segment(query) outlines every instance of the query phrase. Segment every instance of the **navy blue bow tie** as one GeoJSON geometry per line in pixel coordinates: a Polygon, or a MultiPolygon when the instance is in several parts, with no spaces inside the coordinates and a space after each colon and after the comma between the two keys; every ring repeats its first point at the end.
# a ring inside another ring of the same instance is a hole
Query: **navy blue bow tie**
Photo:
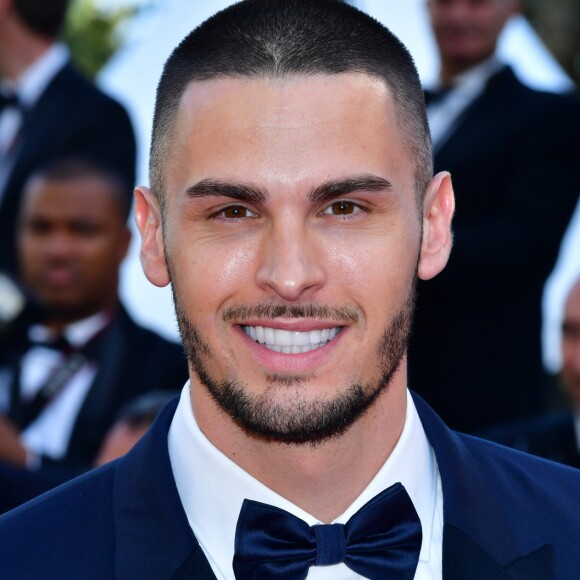
{"type": "Polygon", "coordinates": [[[365,504],[346,524],[337,524],[308,526],[304,521],[281,509],[250,500],[244,500],[236,528],[235,551],[233,566],[236,578],[242,580],[280,578],[287,580],[303,580],[307,575],[310,566],[327,566],[344,562],[350,569],[369,579],[412,580],[417,566],[422,539],[421,523],[411,500],[402,484],[396,483],[365,504]]]}
{"type": "Polygon", "coordinates": [[[13,93],[7,94],[0,91],[0,113],[5,108],[20,108],[20,102],[17,95],[13,93]]]}

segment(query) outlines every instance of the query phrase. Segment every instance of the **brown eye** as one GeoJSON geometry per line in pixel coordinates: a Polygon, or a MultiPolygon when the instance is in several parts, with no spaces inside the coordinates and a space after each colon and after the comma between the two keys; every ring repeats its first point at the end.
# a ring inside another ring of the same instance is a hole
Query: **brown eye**
{"type": "Polygon", "coordinates": [[[228,219],[233,219],[249,217],[255,217],[255,214],[253,213],[245,207],[241,206],[231,206],[226,208],[222,212],[223,216],[228,219]]]}
{"type": "Polygon", "coordinates": [[[354,213],[357,206],[352,202],[344,200],[340,200],[331,204],[323,213],[337,215],[349,215],[354,213]]]}

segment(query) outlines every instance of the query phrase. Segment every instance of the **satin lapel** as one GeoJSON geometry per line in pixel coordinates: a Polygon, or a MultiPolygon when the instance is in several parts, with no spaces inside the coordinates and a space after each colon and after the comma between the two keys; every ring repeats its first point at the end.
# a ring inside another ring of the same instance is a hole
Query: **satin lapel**
{"type": "Polygon", "coordinates": [[[520,578],[518,570],[527,570],[530,561],[543,573],[539,576],[530,576],[548,580],[554,577],[553,552],[550,546],[534,546],[528,550],[522,550],[515,533],[514,526],[500,506],[495,488],[489,484],[489,474],[483,473],[471,453],[457,434],[447,428],[439,418],[421,398],[412,393],[423,426],[435,453],[442,482],[444,514],[443,569],[443,580],[468,579],[520,578]],[[478,569],[484,570],[478,575],[474,575],[478,569]]]}
{"type": "Polygon", "coordinates": [[[163,579],[187,577],[216,580],[190,527],[179,497],[171,469],[167,443],[167,435],[177,403],[176,398],[161,413],[147,434],[131,452],[119,461],[115,478],[114,503],[116,548],[115,561],[115,577],[127,580],[148,578],[163,579]]]}
{"type": "Polygon", "coordinates": [[[551,580],[554,576],[554,551],[552,546],[546,545],[506,566],[502,566],[464,533],[451,525],[444,525],[443,559],[443,580],[551,580]]]}
{"type": "Polygon", "coordinates": [[[46,152],[57,151],[61,148],[54,145],[66,138],[71,124],[62,122],[63,111],[75,111],[75,91],[70,91],[70,78],[74,74],[68,63],[63,69],[56,74],[35,106],[31,109],[26,118],[22,131],[23,138],[19,146],[11,174],[14,175],[29,167],[30,159],[46,159],[46,152]]]}
{"type": "Polygon", "coordinates": [[[82,448],[81,442],[85,441],[83,434],[89,426],[99,425],[102,417],[108,417],[111,413],[106,411],[114,399],[112,390],[118,388],[120,371],[123,367],[123,359],[126,347],[126,338],[123,333],[122,320],[116,319],[100,338],[98,345],[98,370],[87,396],[80,410],[71,435],[71,447],[68,452],[74,456],[75,442],[82,448]]]}
{"type": "Polygon", "coordinates": [[[502,100],[506,98],[506,94],[513,95],[514,90],[517,90],[517,81],[510,67],[505,67],[492,77],[483,93],[476,98],[459,116],[453,123],[446,133],[441,143],[435,148],[434,152],[438,160],[445,159],[449,156],[453,157],[455,153],[466,155],[465,150],[471,152],[473,147],[477,147],[481,138],[480,131],[488,132],[489,127],[482,126],[481,119],[487,118],[499,123],[509,123],[511,119],[506,119],[501,116],[503,111],[502,100]]]}

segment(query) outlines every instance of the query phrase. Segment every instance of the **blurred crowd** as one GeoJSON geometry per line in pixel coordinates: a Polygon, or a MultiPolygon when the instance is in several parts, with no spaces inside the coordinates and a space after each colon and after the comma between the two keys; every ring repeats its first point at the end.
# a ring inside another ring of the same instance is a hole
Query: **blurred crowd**
{"type": "MultiPolygon", "coordinates": [[[[59,38],[67,11],[68,0],[0,0],[0,513],[76,475],[121,455],[139,439],[160,409],[187,381],[187,366],[181,347],[134,323],[118,299],[119,269],[131,239],[128,225],[135,175],[135,141],[129,118],[123,107],[81,76],[59,38]]],[[[440,55],[441,67],[438,84],[424,88],[434,148],[435,171],[450,170],[456,193],[454,245],[449,266],[436,279],[418,284],[416,313],[409,353],[410,386],[431,404],[452,428],[485,436],[532,453],[580,467],[580,280],[571,289],[566,303],[562,337],[563,365],[561,376],[550,377],[541,366],[541,290],[556,261],[559,245],[580,195],[580,105],[576,96],[535,91],[524,85],[496,55],[497,40],[508,19],[518,8],[516,0],[426,0],[440,55]]]]}

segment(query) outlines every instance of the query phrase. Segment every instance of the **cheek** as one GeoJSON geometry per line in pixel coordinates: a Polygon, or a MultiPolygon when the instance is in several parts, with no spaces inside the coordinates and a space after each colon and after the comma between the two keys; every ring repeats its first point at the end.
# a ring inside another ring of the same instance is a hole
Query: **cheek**
{"type": "Polygon", "coordinates": [[[253,275],[257,251],[257,244],[248,243],[229,249],[224,249],[219,262],[219,271],[215,274],[220,287],[234,289],[239,287],[249,276],[253,275]]]}
{"type": "Polygon", "coordinates": [[[212,238],[189,237],[169,246],[178,248],[174,254],[170,252],[169,256],[172,278],[178,295],[189,302],[189,308],[196,313],[203,313],[214,317],[222,304],[236,294],[236,301],[243,300],[245,289],[251,289],[256,267],[257,241],[249,239],[236,239],[220,240],[212,238]]]}

